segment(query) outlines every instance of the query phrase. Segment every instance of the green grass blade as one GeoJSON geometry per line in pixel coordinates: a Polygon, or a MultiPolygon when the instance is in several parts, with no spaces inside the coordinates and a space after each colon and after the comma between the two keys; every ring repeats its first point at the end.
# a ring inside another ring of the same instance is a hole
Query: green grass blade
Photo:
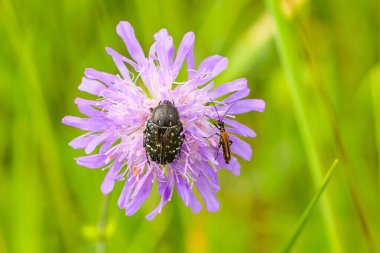
{"type": "Polygon", "coordinates": [[[376,232],[380,233],[380,178],[380,65],[377,65],[377,66],[373,68],[370,74],[369,78],[371,87],[372,99],[373,110],[375,126],[376,138],[377,153],[378,167],[378,213],[379,214],[378,221],[378,231],[376,232]]]}
{"type": "Polygon", "coordinates": [[[283,248],[282,252],[287,253],[285,252],[290,252],[292,248],[296,242],[299,236],[311,215],[314,208],[321,196],[329,182],[338,162],[338,158],[337,160],[336,158],[330,167],[323,180],[323,182],[320,188],[308,205],[304,211],[291,237],[286,244],[287,245],[283,248]]]}
{"type": "MultiPolygon", "coordinates": [[[[271,0],[266,0],[268,10],[273,16],[275,27],[275,38],[277,48],[282,65],[288,81],[287,83],[291,94],[295,110],[295,114],[299,127],[305,150],[308,160],[310,170],[315,186],[319,185],[322,181],[322,165],[320,161],[315,137],[313,135],[308,117],[309,113],[306,108],[306,103],[302,98],[303,92],[300,72],[301,74],[303,70],[303,65],[299,58],[297,45],[298,45],[294,32],[292,29],[292,24],[290,19],[285,17],[279,1],[271,0]]],[[[331,206],[327,198],[321,200],[322,215],[326,226],[326,230],[330,244],[331,251],[336,252],[343,252],[340,244],[336,225],[334,220],[331,206]]]]}
{"type": "MultiPolygon", "coordinates": [[[[368,222],[368,218],[363,205],[363,197],[357,187],[358,183],[354,175],[354,167],[349,154],[349,150],[342,134],[343,130],[342,124],[338,119],[338,115],[327,91],[323,84],[324,80],[321,79],[322,73],[321,68],[321,64],[317,64],[317,59],[315,50],[316,46],[313,41],[307,38],[311,38],[312,31],[308,29],[306,25],[303,24],[302,18],[298,18],[298,25],[303,27],[301,34],[303,34],[304,40],[303,44],[309,58],[309,67],[310,71],[313,72],[314,78],[313,84],[320,95],[319,96],[323,102],[323,104],[326,114],[329,118],[328,122],[330,125],[334,138],[335,144],[340,154],[347,178],[352,201],[358,218],[359,219],[362,231],[367,241],[368,246],[372,252],[377,252],[371,229],[370,222],[368,222]]],[[[329,79],[328,81],[328,86],[335,85],[329,79]]]]}

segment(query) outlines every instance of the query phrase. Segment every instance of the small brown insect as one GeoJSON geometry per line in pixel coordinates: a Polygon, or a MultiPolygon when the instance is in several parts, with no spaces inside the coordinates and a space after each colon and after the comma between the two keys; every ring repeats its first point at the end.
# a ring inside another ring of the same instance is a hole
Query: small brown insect
{"type": "Polygon", "coordinates": [[[212,103],[217,113],[218,117],[218,119],[216,123],[215,123],[214,119],[210,118],[207,114],[206,116],[210,119],[212,124],[219,130],[219,133],[216,133],[208,137],[209,138],[215,135],[218,135],[219,137],[218,150],[216,155],[215,160],[217,159],[219,152],[220,148],[222,146],[224,159],[226,164],[228,164],[231,159],[231,148],[232,142],[229,138],[228,132],[225,129],[225,128],[223,120],[227,113],[233,105],[231,105],[225,113],[221,119],[219,115],[219,114],[214,102],[211,100],[212,103]]]}

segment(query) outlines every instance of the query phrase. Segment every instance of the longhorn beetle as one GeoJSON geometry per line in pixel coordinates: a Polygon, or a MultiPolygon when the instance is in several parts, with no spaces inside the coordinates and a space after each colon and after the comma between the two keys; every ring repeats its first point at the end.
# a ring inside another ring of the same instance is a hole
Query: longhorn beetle
{"type": "Polygon", "coordinates": [[[206,138],[210,138],[214,135],[218,135],[219,136],[218,149],[215,159],[216,160],[218,156],[220,148],[222,146],[224,159],[226,164],[229,164],[229,162],[231,158],[231,148],[232,142],[229,138],[228,133],[225,129],[224,123],[223,120],[227,113],[231,108],[234,104],[230,106],[224,114],[222,118],[220,118],[217,108],[214,102],[210,99],[216,111],[218,118],[217,122],[215,124],[214,120],[207,115],[206,116],[210,119],[212,124],[219,130],[219,133],[216,133],[206,138]]]}

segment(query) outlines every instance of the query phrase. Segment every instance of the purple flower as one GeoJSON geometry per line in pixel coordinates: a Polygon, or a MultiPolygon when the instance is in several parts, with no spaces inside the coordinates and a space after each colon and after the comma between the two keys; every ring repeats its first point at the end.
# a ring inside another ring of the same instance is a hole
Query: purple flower
{"type": "Polygon", "coordinates": [[[84,148],[87,155],[76,159],[78,164],[90,168],[102,168],[108,171],[100,188],[104,194],[111,193],[116,181],[125,181],[124,187],[118,200],[118,205],[125,210],[126,215],[132,215],[137,211],[148,196],[155,181],[158,185],[158,192],[161,197],[160,204],[145,218],[152,219],[161,212],[164,205],[170,200],[175,188],[185,205],[190,207],[194,213],[198,213],[202,206],[194,192],[195,188],[203,199],[208,211],[213,212],[219,210],[219,203],[215,195],[219,188],[217,171],[224,168],[236,175],[240,174],[240,165],[237,159],[233,156],[227,165],[224,160],[222,151],[215,160],[218,149],[219,136],[207,137],[219,132],[208,117],[218,120],[217,112],[210,101],[214,101],[220,116],[228,112],[224,120],[230,139],[234,142],[231,146],[232,154],[247,160],[251,159],[252,151],[250,145],[237,136],[256,137],[254,131],[233,119],[235,115],[255,111],[262,112],[265,108],[265,101],[257,99],[244,99],[250,91],[244,78],[220,85],[215,88],[212,79],[227,67],[227,59],[217,55],[206,58],[196,69],[194,62],[193,48],[195,36],[192,32],[186,33],[176,53],[172,39],[165,28],[154,35],[155,41],[146,57],[135,35],[132,26],[127,22],[120,22],[117,27],[117,32],[124,42],[132,59],[127,58],[110,48],[106,48],[107,53],[112,57],[121,75],[115,75],[88,68],[78,89],[97,96],[96,100],[76,98],[75,102],[80,112],[88,117],[82,118],[70,116],[63,117],[63,123],[87,131],[87,133],[74,139],[70,144],[74,149],[84,148]],[[143,132],[154,108],[158,106],[159,102],[165,100],[173,101],[179,112],[185,137],[181,152],[173,162],[164,166],[152,162],[148,163],[143,143],[143,132]],[[179,73],[186,61],[187,80],[179,80],[179,73]]]}

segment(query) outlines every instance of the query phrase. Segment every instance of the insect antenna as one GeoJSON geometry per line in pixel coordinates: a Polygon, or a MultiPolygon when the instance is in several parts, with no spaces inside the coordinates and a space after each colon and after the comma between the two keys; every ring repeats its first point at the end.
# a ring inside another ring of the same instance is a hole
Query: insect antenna
{"type": "Polygon", "coordinates": [[[230,109],[236,104],[236,102],[232,104],[227,110],[224,114],[222,118],[223,120],[224,118],[227,114],[230,109]]]}
{"type": "Polygon", "coordinates": [[[206,114],[204,115],[209,118],[212,124],[219,129],[219,127],[214,121],[214,119],[213,119],[209,116],[206,114]]]}
{"type": "Polygon", "coordinates": [[[214,107],[217,113],[217,115],[220,122],[220,117],[216,106],[213,100],[210,98],[210,100],[214,107]]]}

